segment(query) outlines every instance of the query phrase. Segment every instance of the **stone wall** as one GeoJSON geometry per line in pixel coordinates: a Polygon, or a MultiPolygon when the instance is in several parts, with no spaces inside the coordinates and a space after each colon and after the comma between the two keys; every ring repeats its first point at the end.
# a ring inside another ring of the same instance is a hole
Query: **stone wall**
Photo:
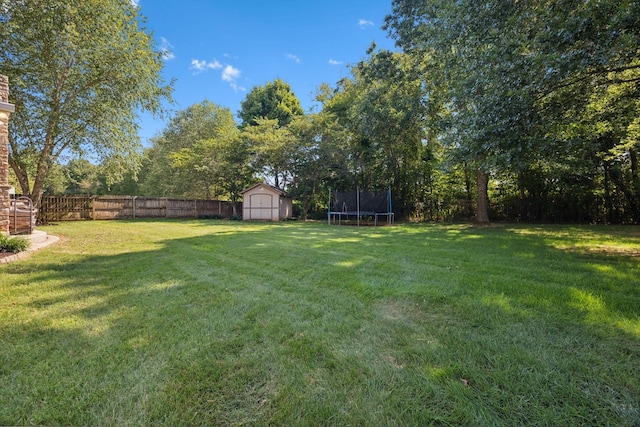
{"type": "MultiPolygon", "coordinates": [[[[10,199],[8,179],[9,168],[8,159],[8,129],[9,111],[1,111],[0,107],[0,232],[7,234],[9,233],[9,225],[10,199]]],[[[9,87],[9,82],[7,76],[0,75],[0,102],[8,103],[9,87]]]]}

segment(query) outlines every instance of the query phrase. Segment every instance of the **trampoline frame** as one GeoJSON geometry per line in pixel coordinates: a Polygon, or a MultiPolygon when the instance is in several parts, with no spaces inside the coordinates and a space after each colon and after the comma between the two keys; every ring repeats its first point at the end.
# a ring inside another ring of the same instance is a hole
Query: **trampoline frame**
{"type": "Polygon", "coordinates": [[[329,191],[328,216],[328,225],[334,224],[341,225],[343,217],[347,220],[351,217],[355,217],[357,220],[357,226],[360,226],[360,220],[364,217],[374,217],[374,226],[377,226],[378,221],[378,217],[386,217],[386,224],[391,226],[394,222],[394,214],[392,210],[392,205],[391,192],[390,187],[387,191],[387,212],[365,211],[360,211],[360,190],[357,186],[356,193],[356,211],[350,210],[347,209],[346,202],[343,202],[343,209],[340,211],[331,211],[332,190],[329,191]]]}

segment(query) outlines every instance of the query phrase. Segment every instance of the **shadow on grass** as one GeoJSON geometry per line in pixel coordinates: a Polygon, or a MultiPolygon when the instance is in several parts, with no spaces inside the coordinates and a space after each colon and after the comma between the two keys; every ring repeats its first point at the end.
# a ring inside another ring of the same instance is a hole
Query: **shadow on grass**
{"type": "Polygon", "coordinates": [[[564,228],[546,235],[512,227],[476,228],[461,226],[406,226],[375,229],[302,224],[232,225],[205,221],[188,224],[200,230],[194,236],[158,239],[158,249],[102,255],[64,255],[61,262],[35,256],[27,263],[17,263],[6,269],[16,298],[0,328],[4,347],[0,379],[12,392],[0,394],[0,424],[162,424],[253,423],[316,424],[533,423],[599,421],[629,424],[638,419],[640,386],[634,377],[640,355],[639,315],[640,297],[639,260],[635,257],[588,255],[571,251],[564,228]],[[30,282],[19,281],[23,272],[30,282]]]}

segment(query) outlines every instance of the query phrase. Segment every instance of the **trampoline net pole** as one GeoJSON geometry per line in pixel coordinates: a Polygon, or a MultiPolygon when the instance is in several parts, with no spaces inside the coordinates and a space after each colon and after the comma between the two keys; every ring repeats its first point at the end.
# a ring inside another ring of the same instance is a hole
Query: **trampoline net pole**
{"type": "Polygon", "coordinates": [[[388,211],[387,220],[388,224],[391,224],[392,222],[391,216],[393,211],[392,210],[392,202],[391,193],[391,189],[389,186],[388,191],[388,211]]]}
{"type": "Polygon", "coordinates": [[[359,186],[357,186],[357,208],[357,225],[359,228],[360,222],[360,195],[359,186]]]}
{"type": "Polygon", "coordinates": [[[331,189],[329,189],[328,207],[328,225],[331,225],[331,189]]]}

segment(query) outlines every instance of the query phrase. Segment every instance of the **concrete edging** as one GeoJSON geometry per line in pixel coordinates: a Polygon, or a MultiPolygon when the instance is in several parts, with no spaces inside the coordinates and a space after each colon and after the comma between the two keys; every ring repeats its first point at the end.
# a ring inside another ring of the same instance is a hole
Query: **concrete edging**
{"type": "Polygon", "coordinates": [[[2,264],[25,259],[29,257],[31,253],[41,249],[47,247],[52,244],[57,242],[60,240],[58,236],[46,235],[46,239],[42,241],[38,242],[32,242],[29,248],[25,251],[14,254],[4,258],[0,259],[0,264],[2,264]]]}

